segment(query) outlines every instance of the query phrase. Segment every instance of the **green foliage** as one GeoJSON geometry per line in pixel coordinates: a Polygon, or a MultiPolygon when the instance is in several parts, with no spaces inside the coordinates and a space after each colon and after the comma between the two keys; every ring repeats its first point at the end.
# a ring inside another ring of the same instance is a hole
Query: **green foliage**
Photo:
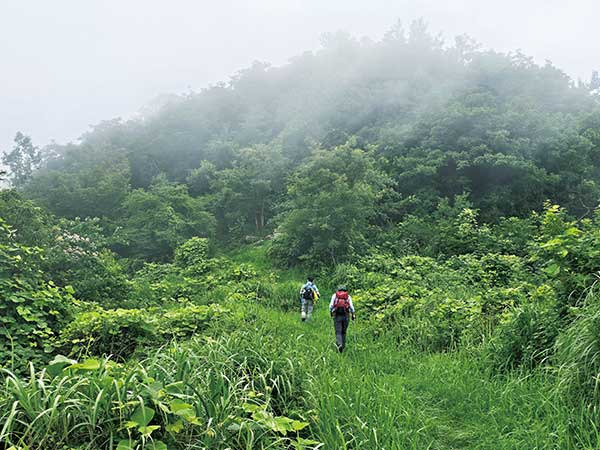
{"type": "Polygon", "coordinates": [[[0,216],[13,230],[15,240],[23,245],[30,246],[44,247],[53,241],[53,234],[51,230],[52,224],[52,219],[50,215],[40,207],[17,191],[13,189],[0,190],[0,216]]]}
{"type": "Polygon", "coordinates": [[[486,254],[478,256],[472,254],[455,257],[442,263],[427,257],[411,256],[395,258],[390,255],[376,254],[358,261],[358,266],[339,265],[331,278],[334,283],[349,285],[356,306],[370,316],[374,324],[374,333],[392,333],[400,345],[430,351],[455,349],[461,346],[479,345],[490,337],[496,327],[511,309],[528,302],[536,291],[522,259],[512,255],[486,254]]]}
{"type": "Polygon", "coordinates": [[[562,296],[562,311],[563,315],[567,306],[576,304],[593,281],[593,275],[600,265],[600,236],[599,217],[596,213],[593,219],[585,219],[579,222],[569,218],[565,211],[557,205],[547,204],[541,221],[540,232],[531,248],[531,259],[546,275],[559,283],[560,292],[562,296]]]}
{"type": "Polygon", "coordinates": [[[125,200],[122,207],[124,212],[122,227],[116,231],[114,239],[117,251],[123,255],[130,257],[158,261],[163,261],[171,259],[174,251],[177,246],[194,236],[210,236],[214,231],[214,219],[205,209],[201,200],[190,197],[185,186],[170,183],[163,177],[158,177],[148,192],[140,189],[131,192],[125,200]]]}
{"type": "Polygon", "coordinates": [[[73,286],[74,294],[78,299],[95,302],[103,306],[112,307],[121,305],[128,297],[131,292],[121,264],[117,259],[115,254],[107,248],[106,240],[102,235],[102,229],[97,220],[90,219],[86,220],[62,220],[53,229],[54,241],[46,247],[46,257],[43,264],[44,269],[59,284],[73,286]]]}
{"type": "Polygon", "coordinates": [[[380,247],[397,255],[419,254],[434,257],[447,257],[464,254],[503,253],[523,256],[527,254],[527,247],[537,231],[536,215],[526,218],[511,217],[499,219],[495,224],[481,223],[478,210],[474,209],[468,195],[456,195],[451,201],[446,198],[439,201],[431,215],[408,215],[391,229],[379,235],[377,241],[380,247]]]}
{"type": "Polygon", "coordinates": [[[14,139],[14,148],[9,152],[4,152],[2,159],[2,163],[10,168],[10,172],[11,182],[14,187],[19,188],[23,186],[29,181],[33,174],[40,164],[42,160],[41,150],[33,144],[30,137],[18,131],[14,139]]]}
{"type": "Polygon", "coordinates": [[[597,294],[595,287],[587,294],[585,306],[577,314],[576,318],[560,336],[557,341],[555,363],[558,368],[559,378],[559,388],[565,399],[572,404],[577,404],[580,400],[592,411],[596,412],[596,406],[599,398],[598,381],[598,373],[600,373],[600,309],[597,299],[597,294]]]}
{"type": "Polygon", "coordinates": [[[73,300],[73,289],[69,286],[63,289],[57,286],[51,281],[45,281],[40,270],[42,257],[42,250],[36,247],[28,247],[15,242],[13,230],[0,217],[0,316],[1,320],[0,331],[0,366],[5,367],[13,366],[21,370],[25,361],[30,360],[38,361],[45,359],[45,354],[52,352],[56,346],[58,332],[62,324],[67,321],[71,311],[73,300]]]}
{"type": "Polygon", "coordinates": [[[184,448],[191,442],[207,448],[218,448],[225,445],[237,448],[260,448],[289,445],[295,436],[308,425],[292,409],[283,407],[286,403],[293,404],[293,392],[284,388],[301,382],[293,377],[297,369],[294,363],[285,370],[269,361],[265,354],[249,347],[242,336],[211,341],[198,340],[186,346],[172,345],[138,363],[123,365],[107,360],[89,359],[79,363],[59,356],[43,371],[37,372],[31,367],[31,379],[21,379],[9,373],[0,395],[0,441],[9,445],[34,445],[38,448],[78,447],[85,448],[184,448]],[[276,406],[285,408],[285,415],[273,412],[276,406]]]}
{"type": "Polygon", "coordinates": [[[127,163],[126,156],[120,148],[115,148],[109,145],[87,142],[82,146],[69,145],[62,147],[54,145],[50,157],[45,166],[40,169],[24,189],[26,193],[55,214],[73,219],[77,217],[99,217],[114,218],[118,213],[120,207],[130,192],[131,169],[127,163]]]}
{"type": "Polygon", "coordinates": [[[357,254],[366,247],[366,236],[369,218],[374,214],[374,203],[386,177],[374,168],[374,161],[368,153],[354,147],[353,142],[329,151],[316,149],[308,163],[299,169],[288,188],[290,201],[274,240],[271,254],[288,264],[306,262],[313,265],[334,264],[344,261],[357,254]]]}
{"type": "Polygon", "coordinates": [[[232,162],[232,167],[219,172],[214,185],[217,215],[225,232],[235,237],[245,237],[247,232],[259,236],[264,235],[269,220],[273,217],[276,203],[285,185],[284,180],[287,174],[288,165],[282,153],[280,145],[274,144],[270,146],[261,145],[250,148],[244,148],[235,153],[232,162]]]}
{"type": "Polygon", "coordinates": [[[201,273],[205,268],[207,264],[209,243],[208,239],[205,238],[193,237],[179,246],[175,251],[174,263],[180,267],[201,273]]]}
{"type": "Polygon", "coordinates": [[[193,238],[176,249],[176,264],[147,263],[136,273],[132,280],[132,293],[127,302],[130,307],[149,306],[156,306],[189,300],[195,304],[205,304],[224,300],[243,301],[263,299],[272,295],[271,287],[275,277],[272,273],[259,277],[252,264],[237,264],[225,258],[205,258],[207,242],[201,239],[193,238]],[[185,260],[191,264],[184,264],[185,260]]]}
{"type": "Polygon", "coordinates": [[[486,349],[486,354],[492,366],[499,370],[515,369],[519,367],[530,369],[542,364],[549,362],[554,352],[554,345],[562,325],[556,306],[556,297],[552,289],[542,284],[528,299],[507,312],[503,317],[486,349]]]}
{"type": "Polygon", "coordinates": [[[184,338],[193,336],[218,322],[221,317],[228,315],[231,311],[214,304],[209,306],[203,305],[184,305],[167,309],[151,308],[142,310],[138,309],[124,309],[108,310],[96,309],[79,313],[73,319],[63,330],[61,334],[61,345],[74,355],[109,355],[118,360],[128,358],[139,348],[160,345],[173,338],[184,338]]]}

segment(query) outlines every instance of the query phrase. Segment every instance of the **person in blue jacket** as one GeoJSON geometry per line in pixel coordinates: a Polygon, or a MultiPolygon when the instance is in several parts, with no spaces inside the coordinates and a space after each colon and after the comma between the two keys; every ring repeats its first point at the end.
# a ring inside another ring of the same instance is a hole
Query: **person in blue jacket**
{"type": "Polygon", "coordinates": [[[307,282],[302,286],[300,290],[301,310],[301,320],[304,321],[310,319],[313,311],[315,301],[317,300],[320,295],[319,291],[315,283],[313,277],[308,277],[307,282]]]}

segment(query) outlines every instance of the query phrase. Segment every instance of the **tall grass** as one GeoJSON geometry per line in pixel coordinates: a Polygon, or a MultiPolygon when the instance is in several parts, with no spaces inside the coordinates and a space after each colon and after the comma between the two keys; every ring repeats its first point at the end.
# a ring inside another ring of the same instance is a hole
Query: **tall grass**
{"type": "Polygon", "coordinates": [[[584,305],[578,313],[577,317],[565,332],[561,334],[557,341],[556,348],[555,362],[558,367],[558,390],[563,400],[586,415],[588,423],[582,429],[575,432],[582,436],[582,430],[587,430],[587,438],[596,442],[600,449],[600,442],[598,426],[600,422],[600,312],[599,294],[595,288],[588,292],[584,305]]]}
{"type": "MultiPolygon", "coordinates": [[[[242,305],[248,314],[236,329],[224,328],[221,338],[198,337],[184,344],[173,343],[153,352],[143,360],[119,364],[102,358],[73,365],[67,362],[41,369],[30,368],[29,376],[22,377],[5,370],[0,396],[0,446],[32,449],[85,448],[263,449],[274,448],[375,449],[450,449],[599,448],[600,440],[590,408],[581,402],[567,402],[557,387],[557,374],[548,370],[514,371],[499,376],[490,371],[476,349],[445,353],[424,353],[398,347],[394,337],[382,332],[377,338],[370,327],[359,319],[349,327],[347,352],[335,353],[333,330],[325,304],[318,304],[312,321],[301,323],[298,314],[250,303],[242,305]]],[[[594,374],[596,358],[594,314],[589,314],[561,341],[564,351],[586,356],[581,360],[587,374],[594,374]]],[[[579,357],[572,355],[571,366],[566,363],[564,370],[572,370],[579,357]]]]}
{"type": "Polygon", "coordinates": [[[69,366],[53,377],[47,368],[36,372],[32,365],[29,378],[23,379],[7,371],[4,386],[0,394],[0,442],[7,447],[46,449],[74,446],[85,448],[116,448],[119,441],[126,441],[131,448],[142,447],[152,448],[159,442],[172,448],[271,448],[291,442],[293,436],[275,432],[266,419],[278,420],[274,410],[288,412],[297,403],[294,391],[298,388],[297,369],[291,360],[275,362],[254,351],[240,335],[211,341],[197,340],[188,345],[174,345],[164,348],[145,360],[127,365],[116,364],[108,360],[90,360],[82,364],[69,366]],[[264,413],[260,420],[249,416],[245,404],[258,405],[264,413]],[[134,423],[137,411],[147,411],[151,418],[147,423],[134,423]]]}

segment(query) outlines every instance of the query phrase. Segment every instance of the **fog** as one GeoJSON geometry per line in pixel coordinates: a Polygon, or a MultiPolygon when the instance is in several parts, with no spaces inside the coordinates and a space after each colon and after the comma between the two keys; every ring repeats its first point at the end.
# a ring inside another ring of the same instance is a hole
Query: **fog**
{"type": "Polygon", "coordinates": [[[359,1],[355,0],[256,0],[195,1],[115,0],[74,1],[61,0],[15,1],[6,0],[0,6],[0,151],[8,149],[17,130],[30,134],[37,145],[74,140],[92,124],[114,117],[128,117],[160,93],[195,91],[214,83],[227,80],[232,74],[258,60],[281,66],[294,55],[318,48],[320,36],[325,32],[344,30],[358,37],[365,36],[378,39],[399,19],[405,24],[422,17],[433,32],[440,32],[447,40],[465,32],[487,48],[503,51],[521,50],[539,62],[550,60],[573,78],[588,80],[592,70],[599,68],[600,30],[596,22],[600,14],[600,3],[595,0],[549,0],[515,1],[455,0],[449,3],[436,0],[359,1]]]}

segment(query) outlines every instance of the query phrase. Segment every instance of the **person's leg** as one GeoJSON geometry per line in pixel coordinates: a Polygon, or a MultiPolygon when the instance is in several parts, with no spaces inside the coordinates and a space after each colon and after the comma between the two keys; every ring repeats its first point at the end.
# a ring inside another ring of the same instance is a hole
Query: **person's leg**
{"type": "Polygon", "coordinates": [[[307,320],[310,319],[310,318],[312,314],[314,305],[314,301],[312,300],[308,300],[306,301],[307,305],[307,320]]]}
{"type": "Polygon", "coordinates": [[[342,346],[342,352],[345,347],[346,338],[346,334],[349,322],[349,316],[344,314],[341,328],[342,346]]]}
{"type": "Polygon", "coordinates": [[[301,319],[304,321],[306,317],[306,299],[302,298],[301,301],[301,319]]]}
{"type": "Polygon", "coordinates": [[[343,316],[335,316],[334,319],[334,325],[336,337],[336,343],[338,350],[338,351],[342,352],[344,344],[342,331],[343,329],[343,316]]]}

